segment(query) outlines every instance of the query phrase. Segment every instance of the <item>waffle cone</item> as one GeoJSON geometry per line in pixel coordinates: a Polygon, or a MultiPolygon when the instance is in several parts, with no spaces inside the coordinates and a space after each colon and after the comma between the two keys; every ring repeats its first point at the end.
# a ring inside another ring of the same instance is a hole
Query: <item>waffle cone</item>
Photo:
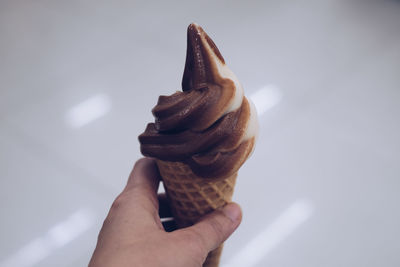
{"type": "MultiPolygon", "coordinates": [[[[174,218],[179,228],[187,227],[192,225],[198,221],[202,216],[222,207],[231,201],[237,176],[237,173],[223,180],[213,181],[206,180],[195,175],[187,165],[180,162],[173,162],[157,160],[157,164],[161,175],[174,218]]],[[[208,254],[206,260],[203,265],[209,267],[218,267],[222,249],[222,245],[208,254]]]]}

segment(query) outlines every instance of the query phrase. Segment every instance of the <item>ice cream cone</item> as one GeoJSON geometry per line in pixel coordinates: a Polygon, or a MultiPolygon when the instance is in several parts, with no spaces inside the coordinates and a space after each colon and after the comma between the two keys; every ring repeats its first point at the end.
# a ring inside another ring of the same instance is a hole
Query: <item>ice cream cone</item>
{"type": "MultiPolygon", "coordinates": [[[[178,227],[186,227],[192,225],[198,221],[202,216],[222,207],[231,201],[237,176],[237,172],[225,179],[216,181],[210,180],[206,180],[195,175],[192,171],[189,166],[180,162],[174,162],[157,160],[157,164],[159,169],[173,214],[178,227]]],[[[222,249],[222,245],[209,254],[203,266],[214,267],[218,267],[222,249]]]]}
{"type": "MultiPolygon", "coordinates": [[[[173,214],[178,227],[186,227],[192,225],[205,215],[226,205],[232,198],[238,170],[251,154],[254,148],[258,130],[257,114],[255,108],[245,96],[243,88],[236,76],[228,67],[218,48],[212,40],[200,26],[194,23],[189,25],[187,35],[187,47],[186,60],[182,82],[182,90],[168,96],[160,96],[156,106],[151,110],[155,118],[154,123],[149,123],[144,132],[139,137],[142,154],[156,159],[173,214]]],[[[218,267],[222,246],[209,254],[203,266],[218,267]]]]}

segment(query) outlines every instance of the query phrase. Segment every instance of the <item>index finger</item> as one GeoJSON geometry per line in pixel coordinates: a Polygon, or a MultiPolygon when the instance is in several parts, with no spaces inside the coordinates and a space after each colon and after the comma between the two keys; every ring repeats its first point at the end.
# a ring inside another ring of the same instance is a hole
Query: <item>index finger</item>
{"type": "Polygon", "coordinates": [[[131,203],[132,207],[138,207],[140,211],[143,207],[147,212],[154,213],[158,214],[158,203],[157,194],[158,186],[160,182],[160,176],[157,165],[154,159],[146,158],[141,158],[136,162],[130,175],[127,183],[124,190],[122,191],[121,196],[130,203],[131,203]]]}
{"type": "Polygon", "coordinates": [[[153,192],[157,192],[160,179],[160,176],[157,165],[154,159],[148,158],[141,158],[136,162],[132,171],[128,179],[128,181],[124,190],[128,190],[135,187],[145,190],[150,190],[153,192]]]}

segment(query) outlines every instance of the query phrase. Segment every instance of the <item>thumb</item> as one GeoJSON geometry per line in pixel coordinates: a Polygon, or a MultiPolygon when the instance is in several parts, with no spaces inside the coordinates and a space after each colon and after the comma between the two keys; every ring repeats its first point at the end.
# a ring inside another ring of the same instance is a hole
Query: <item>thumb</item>
{"type": "Polygon", "coordinates": [[[204,251],[207,255],[212,249],[213,250],[223,243],[236,229],[239,225],[241,221],[242,217],[242,213],[241,209],[239,205],[235,203],[229,203],[220,210],[217,210],[206,216],[200,221],[194,225],[190,227],[183,229],[190,236],[195,237],[191,240],[196,243],[203,253],[204,251]]]}

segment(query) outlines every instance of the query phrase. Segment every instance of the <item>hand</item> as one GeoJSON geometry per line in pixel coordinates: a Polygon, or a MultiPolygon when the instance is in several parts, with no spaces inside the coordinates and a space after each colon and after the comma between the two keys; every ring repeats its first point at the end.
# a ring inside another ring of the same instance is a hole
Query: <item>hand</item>
{"type": "Polygon", "coordinates": [[[208,253],[224,242],[235,230],[240,224],[242,215],[240,207],[234,203],[230,203],[223,208],[206,216],[193,226],[170,232],[166,232],[161,222],[159,214],[159,206],[162,214],[166,209],[158,202],[157,194],[160,178],[155,161],[148,158],[143,158],[136,163],[124,190],[115,200],[99,234],[96,248],[88,267],[111,266],[115,267],[136,266],[157,267],[161,266],[170,267],[187,267],[202,266],[208,253]]]}

